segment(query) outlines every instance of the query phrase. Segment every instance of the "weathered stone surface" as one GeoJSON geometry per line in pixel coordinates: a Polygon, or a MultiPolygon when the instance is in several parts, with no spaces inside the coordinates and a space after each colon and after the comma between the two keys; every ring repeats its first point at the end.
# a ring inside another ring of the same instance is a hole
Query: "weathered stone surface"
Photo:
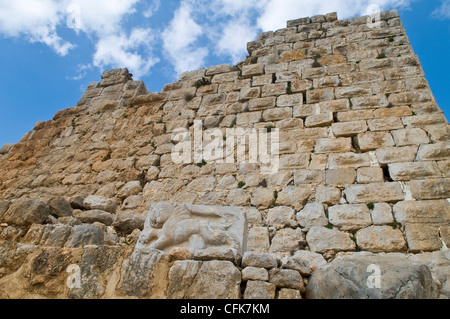
{"type": "Polygon", "coordinates": [[[291,228],[283,228],[285,229],[278,230],[272,240],[270,248],[270,251],[275,252],[291,252],[296,251],[300,249],[306,245],[306,243],[302,232],[300,228],[293,229],[291,228]]]}
{"type": "Polygon", "coordinates": [[[140,182],[141,181],[133,181],[127,183],[121,188],[117,194],[117,197],[124,199],[130,196],[139,194],[142,190],[142,186],[140,182]]]}
{"type": "Polygon", "coordinates": [[[219,261],[215,260],[202,262],[192,261],[177,261],[171,268],[169,274],[169,278],[168,295],[169,299],[239,299],[241,295],[240,291],[241,275],[240,271],[230,261],[219,261]]]}
{"type": "Polygon", "coordinates": [[[354,183],[356,178],[356,173],[355,169],[351,168],[346,168],[342,169],[331,169],[327,170],[326,175],[326,184],[336,186],[343,186],[354,183]]]}
{"type": "Polygon", "coordinates": [[[314,272],[306,288],[306,297],[309,299],[434,299],[438,297],[438,289],[427,266],[408,262],[394,255],[379,256],[375,255],[356,254],[338,258],[331,263],[314,272]],[[381,272],[381,284],[380,288],[371,288],[376,282],[374,270],[368,267],[373,264],[378,266],[381,272]]]}
{"type": "Polygon", "coordinates": [[[384,147],[389,147],[394,146],[394,141],[390,133],[386,132],[367,132],[358,135],[358,145],[362,151],[366,151],[373,150],[384,147]]]}
{"type": "Polygon", "coordinates": [[[247,282],[247,285],[244,294],[244,299],[274,299],[275,297],[276,289],[276,285],[272,283],[265,282],[263,281],[252,280],[247,282]]]}
{"type": "Polygon", "coordinates": [[[62,197],[55,197],[51,199],[50,199],[47,204],[48,205],[50,209],[49,213],[53,216],[57,217],[63,217],[72,216],[72,212],[73,210],[68,201],[67,201],[62,197]]]}
{"type": "Polygon", "coordinates": [[[252,251],[262,251],[260,252],[268,251],[270,247],[269,233],[267,227],[254,227],[249,230],[248,234],[247,243],[247,250],[252,251]]]}
{"type": "Polygon", "coordinates": [[[403,224],[408,223],[444,223],[450,221],[450,204],[445,200],[430,200],[428,201],[403,201],[398,203],[393,206],[393,210],[395,218],[397,221],[403,224]]]}
{"type": "Polygon", "coordinates": [[[320,203],[311,203],[306,205],[303,209],[296,214],[297,219],[299,223],[307,232],[310,228],[314,226],[324,226],[328,225],[328,220],[325,214],[324,206],[320,203]]]}
{"type": "Polygon", "coordinates": [[[1,217],[1,222],[14,225],[21,226],[29,226],[33,224],[43,224],[49,215],[49,207],[44,203],[38,200],[17,200],[12,203],[9,208],[1,217]]]}
{"type": "Polygon", "coordinates": [[[450,156],[450,143],[446,142],[442,142],[440,143],[424,145],[421,145],[417,154],[417,160],[419,161],[438,160],[444,160],[449,158],[450,156]]]}
{"type": "Polygon", "coordinates": [[[359,230],[356,234],[357,245],[363,250],[374,252],[385,252],[406,251],[406,242],[404,238],[403,234],[399,229],[395,229],[390,226],[372,226],[359,230]]]}
{"type": "Polygon", "coordinates": [[[265,268],[251,267],[247,267],[242,270],[242,279],[243,281],[256,280],[263,281],[267,281],[269,280],[269,276],[268,272],[265,268]]]}
{"type": "Polygon", "coordinates": [[[440,239],[439,234],[439,226],[431,224],[407,224],[405,227],[405,236],[408,243],[409,250],[413,253],[428,251],[435,251],[441,249],[442,245],[441,237],[440,239]]]}
{"type": "Polygon", "coordinates": [[[75,248],[82,247],[88,245],[95,245],[99,246],[104,244],[104,232],[100,226],[94,224],[92,225],[86,224],[73,227],[72,231],[64,246],[64,247],[69,248],[75,248]]]}
{"type": "Polygon", "coordinates": [[[269,271],[269,282],[275,284],[277,288],[285,288],[298,289],[304,292],[304,287],[301,275],[298,271],[289,269],[279,269],[275,268],[270,270],[269,271]]]}
{"type": "Polygon", "coordinates": [[[195,254],[195,251],[210,247],[225,248],[232,249],[237,254],[242,254],[245,249],[247,234],[247,224],[245,212],[239,208],[233,207],[227,207],[205,206],[186,204],[180,204],[165,202],[153,204],[150,212],[147,217],[144,228],[139,238],[137,247],[148,247],[164,251],[169,251],[174,247],[180,247],[188,249],[195,254]]]}
{"type": "Polygon", "coordinates": [[[382,168],[380,167],[362,167],[357,169],[357,181],[359,184],[376,183],[380,183],[384,181],[384,177],[382,168]]]}
{"type": "Polygon", "coordinates": [[[401,162],[412,162],[416,158],[417,150],[417,146],[407,146],[403,147],[394,147],[380,148],[375,151],[377,159],[380,164],[385,164],[401,162]]]}
{"type": "Polygon", "coordinates": [[[443,178],[441,179],[417,180],[411,181],[410,185],[412,194],[412,197],[419,200],[436,199],[450,198],[450,178],[443,178]]]}
{"type": "Polygon", "coordinates": [[[100,196],[91,195],[84,199],[83,204],[83,205],[85,209],[94,210],[102,210],[111,213],[115,213],[117,207],[116,203],[114,199],[107,198],[100,196]]]}
{"type": "Polygon", "coordinates": [[[286,256],[281,259],[281,267],[285,269],[292,269],[298,271],[302,276],[305,275],[309,276],[311,273],[311,266],[308,260],[300,257],[297,253],[293,256],[286,256]]]}
{"type": "Polygon", "coordinates": [[[242,261],[242,266],[244,267],[248,267],[248,266],[264,268],[268,269],[275,268],[277,267],[278,263],[276,255],[272,253],[256,252],[251,252],[249,251],[244,253],[242,261]]]}
{"type": "Polygon", "coordinates": [[[345,230],[356,229],[362,228],[372,224],[371,214],[366,204],[347,204],[345,205],[330,206],[328,209],[328,215],[330,223],[341,228],[345,230]]]}
{"type": "Polygon", "coordinates": [[[91,224],[97,222],[99,222],[107,226],[108,226],[112,225],[115,221],[116,219],[116,215],[103,211],[99,210],[89,210],[77,215],[77,217],[82,223],[91,224]]]}
{"type": "Polygon", "coordinates": [[[436,178],[441,177],[440,170],[435,162],[412,162],[410,163],[397,163],[389,164],[389,172],[392,179],[398,181],[407,181],[417,179],[421,179],[436,178]]]}
{"type": "Polygon", "coordinates": [[[372,220],[374,225],[379,225],[393,223],[394,219],[392,214],[392,210],[390,205],[386,203],[375,203],[373,208],[371,211],[372,220]]]}
{"type": "Polygon", "coordinates": [[[425,131],[419,128],[408,128],[410,129],[393,130],[392,133],[396,145],[399,146],[414,145],[427,144],[429,143],[429,139],[425,131]]]}
{"type": "Polygon", "coordinates": [[[341,190],[335,187],[319,185],[316,190],[316,200],[317,202],[329,205],[334,205],[339,204],[341,196],[341,190]]]}
{"type": "Polygon", "coordinates": [[[285,206],[277,206],[279,207],[272,208],[268,210],[267,223],[272,226],[276,228],[282,228],[286,226],[294,227],[298,225],[298,224],[295,219],[295,213],[293,209],[289,207],[285,206]]]}
{"type": "Polygon", "coordinates": [[[399,183],[372,183],[372,184],[360,185],[350,185],[345,188],[345,192],[346,198],[349,203],[391,202],[396,201],[402,201],[405,197],[399,183]]]}
{"type": "Polygon", "coordinates": [[[307,234],[306,239],[311,251],[321,253],[329,251],[351,251],[356,249],[356,244],[350,237],[349,233],[342,232],[336,229],[331,229],[323,227],[318,226],[314,226],[309,230],[307,234]]]}
{"type": "Polygon", "coordinates": [[[274,193],[272,190],[265,188],[256,188],[253,192],[251,198],[251,204],[255,207],[262,209],[267,208],[271,206],[275,200],[274,193]]]}

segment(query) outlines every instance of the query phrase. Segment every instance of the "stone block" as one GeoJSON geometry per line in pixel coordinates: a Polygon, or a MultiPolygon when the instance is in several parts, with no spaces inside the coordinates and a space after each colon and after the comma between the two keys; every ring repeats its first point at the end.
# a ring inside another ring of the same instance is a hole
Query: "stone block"
{"type": "Polygon", "coordinates": [[[344,168],[342,169],[331,169],[327,170],[326,175],[326,184],[334,186],[343,186],[354,183],[356,178],[356,170],[353,168],[344,168]]]}
{"type": "Polygon", "coordinates": [[[250,78],[254,76],[257,76],[264,75],[264,64],[253,64],[249,65],[244,65],[242,69],[242,76],[245,78],[250,78]]]}
{"type": "Polygon", "coordinates": [[[396,221],[402,224],[417,223],[421,223],[425,224],[430,223],[447,223],[450,219],[450,203],[445,200],[426,200],[424,201],[402,201],[398,203],[393,206],[393,210],[396,221]]]}
{"type": "Polygon", "coordinates": [[[340,231],[336,229],[331,229],[323,227],[317,226],[313,226],[308,232],[306,238],[308,244],[312,252],[323,253],[330,251],[338,252],[341,251],[353,251],[357,248],[355,242],[351,239],[349,234],[345,232],[340,231]]]}
{"type": "Polygon", "coordinates": [[[273,253],[255,252],[248,251],[244,253],[242,260],[242,267],[256,267],[268,269],[275,268],[278,266],[277,256],[273,253]]]}
{"type": "Polygon", "coordinates": [[[404,200],[405,196],[399,183],[395,182],[390,183],[374,183],[362,185],[350,185],[345,187],[345,192],[346,198],[348,202],[353,204],[357,203],[361,203],[388,202],[392,202],[404,200]]]}
{"type": "Polygon", "coordinates": [[[428,137],[426,133],[423,129],[417,128],[408,128],[404,129],[391,131],[395,141],[395,145],[399,146],[414,145],[427,144],[430,142],[428,137]]]}
{"type": "Polygon", "coordinates": [[[252,111],[256,111],[268,109],[273,108],[276,106],[276,97],[263,97],[265,98],[251,99],[249,103],[249,110],[252,111]]]}
{"type": "Polygon", "coordinates": [[[208,76],[215,75],[221,73],[226,73],[231,71],[231,65],[229,64],[222,64],[220,65],[212,66],[207,69],[205,75],[208,76]]]}
{"type": "Polygon", "coordinates": [[[285,206],[278,206],[268,210],[267,219],[266,221],[268,225],[272,226],[276,228],[292,227],[296,227],[298,224],[295,218],[295,213],[293,209],[289,207],[285,206]]]}
{"type": "Polygon", "coordinates": [[[421,145],[419,148],[416,159],[419,161],[438,160],[445,160],[449,158],[450,158],[450,142],[438,142],[440,143],[433,144],[421,145]]]}
{"type": "Polygon", "coordinates": [[[371,131],[385,131],[403,129],[404,127],[399,117],[387,117],[387,118],[370,120],[368,122],[369,127],[371,131]]]}
{"type": "Polygon", "coordinates": [[[324,172],[321,170],[311,170],[301,169],[303,170],[298,170],[294,171],[294,185],[309,184],[318,184],[323,182],[324,180],[324,172]]]}
{"type": "Polygon", "coordinates": [[[325,113],[313,115],[312,115],[306,118],[305,122],[305,126],[308,127],[316,127],[329,126],[334,122],[333,113],[329,112],[325,113]]]}
{"type": "Polygon", "coordinates": [[[267,227],[253,227],[249,230],[248,234],[247,243],[247,250],[250,251],[268,252],[270,247],[269,233],[267,227]]]}
{"type": "Polygon", "coordinates": [[[392,209],[390,205],[386,203],[376,203],[375,202],[374,207],[371,211],[372,220],[374,225],[378,225],[389,224],[394,222],[394,219],[392,213],[392,209]]]}
{"type": "Polygon", "coordinates": [[[278,196],[276,200],[276,204],[290,206],[297,210],[301,209],[304,205],[313,192],[312,187],[304,187],[308,185],[304,185],[301,187],[289,186],[285,187],[282,191],[278,193],[278,196]]]}
{"type": "Polygon", "coordinates": [[[246,299],[262,299],[260,300],[269,299],[273,299],[275,298],[276,290],[276,284],[260,281],[256,281],[252,280],[247,282],[247,285],[244,294],[243,298],[246,299]]]}
{"type": "Polygon", "coordinates": [[[394,163],[388,165],[389,169],[390,176],[393,180],[398,181],[407,181],[415,179],[422,179],[437,178],[441,177],[440,170],[435,162],[411,162],[407,163],[394,163]]]}
{"type": "Polygon", "coordinates": [[[288,107],[283,107],[285,108],[276,108],[267,110],[263,112],[263,118],[265,122],[281,120],[289,118],[293,117],[292,116],[292,108],[288,107]]]}
{"type": "Polygon", "coordinates": [[[419,180],[411,181],[410,185],[413,198],[421,200],[432,199],[439,199],[450,198],[450,178],[443,178],[441,179],[419,180]]]}
{"type": "Polygon", "coordinates": [[[269,280],[269,276],[268,272],[265,268],[251,267],[247,267],[242,270],[242,280],[245,281],[255,280],[258,281],[267,281],[269,280]]]}
{"type": "Polygon", "coordinates": [[[377,149],[375,152],[378,162],[382,165],[393,163],[404,162],[413,162],[416,157],[418,146],[406,146],[404,147],[390,147],[377,149]]]}
{"type": "Polygon", "coordinates": [[[239,126],[243,126],[247,127],[252,125],[251,124],[259,123],[261,121],[262,117],[261,111],[257,111],[255,112],[251,112],[241,113],[237,114],[236,119],[236,125],[239,126]]]}
{"type": "Polygon", "coordinates": [[[344,230],[353,230],[362,228],[372,224],[371,214],[366,204],[346,204],[344,205],[329,206],[328,211],[328,216],[330,223],[334,225],[339,227],[344,230]]]}
{"type": "Polygon", "coordinates": [[[358,168],[357,175],[357,181],[359,184],[378,183],[384,182],[384,176],[382,168],[378,167],[360,167],[362,168],[358,168]]]}
{"type": "Polygon", "coordinates": [[[364,151],[374,150],[379,148],[386,147],[395,146],[394,141],[390,133],[386,132],[365,132],[367,133],[358,134],[357,138],[358,140],[358,144],[361,150],[364,151]]]}
{"type": "Polygon", "coordinates": [[[332,100],[335,98],[334,95],[334,89],[330,88],[325,88],[321,89],[307,90],[306,95],[307,102],[308,104],[315,103],[332,100]]]}
{"type": "Polygon", "coordinates": [[[299,223],[304,229],[304,231],[308,231],[311,227],[316,226],[324,226],[328,225],[328,218],[326,217],[324,208],[321,203],[309,203],[300,211],[296,215],[297,219],[299,223]]]}
{"type": "Polygon", "coordinates": [[[275,284],[277,288],[285,288],[298,289],[304,291],[304,286],[303,282],[302,277],[299,272],[289,269],[271,269],[269,272],[269,282],[275,284]]]}
{"type": "Polygon", "coordinates": [[[353,121],[349,122],[346,122],[332,123],[331,127],[332,129],[333,135],[337,137],[347,137],[356,135],[362,133],[366,132],[368,128],[366,122],[367,121],[353,121]]]}
{"type": "Polygon", "coordinates": [[[349,153],[335,154],[330,154],[328,161],[329,167],[330,169],[349,168],[355,168],[367,166],[370,166],[370,158],[368,153],[355,153],[347,152],[349,153]]]}
{"type": "Polygon", "coordinates": [[[317,202],[329,205],[334,205],[339,204],[341,196],[341,190],[338,188],[330,186],[327,186],[319,185],[316,190],[316,194],[315,197],[317,202]]]}
{"type": "Polygon", "coordinates": [[[27,200],[21,199],[13,202],[5,212],[1,216],[1,222],[3,223],[20,226],[30,226],[33,224],[43,224],[48,217],[50,210],[48,206],[43,202],[39,200],[27,200]]]}
{"type": "Polygon", "coordinates": [[[245,211],[240,208],[234,207],[181,204],[166,202],[152,204],[151,209],[147,216],[143,230],[140,235],[136,247],[140,248],[153,249],[164,251],[169,251],[174,247],[180,247],[188,249],[195,255],[199,250],[211,248],[232,249],[236,255],[242,255],[245,248],[247,233],[247,223],[245,211]],[[226,219],[226,226],[222,224],[226,219]]]}
{"type": "Polygon", "coordinates": [[[442,242],[439,236],[439,226],[430,224],[409,224],[405,226],[405,236],[408,243],[409,250],[413,253],[419,253],[427,251],[434,251],[442,249],[442,242]]]}
{"type": "Polygon", "coordinates": [[[373,226],[362,229],[355,234],[358,246],[363,250],[374,252],[397,252],[406,250],[406,242],[404,238],[403,234],[399,229],[395,229],[390,226],[373,226]]]}
{"type": "Polygon", "coordinates": [[[262,87],[262,93],[261,95],[263,98],[266,97],[276,96],[285,95],[287,91],[287,83],[275,83],[277,84],[272,84],[266,85],[262,87]]]}
{"type": "Polygon", "coordinates": [[[326,138],[322,139],[318,139],[316,142],[315,149],[315,153],[345,153],[350,151],[352,147],[351,139],[349,138],[326,138]]]}
{"type": "Polygon", "coordinates": [[[278,96],[277,101],[277,106],[279,107],[283,107],[299,105],[303,104],[303,94],[299,93],[301,94],[294,94],[284,95],[278,96]]]}
{"type": "Polygon", "coordinates": [[[293,229],[288,227],[283,229],[278,230],[272,240],[270,248],[270,252],[294,252],[301,249],[306,246],[306,243],[302,232],[300,228],[293,229]]]}

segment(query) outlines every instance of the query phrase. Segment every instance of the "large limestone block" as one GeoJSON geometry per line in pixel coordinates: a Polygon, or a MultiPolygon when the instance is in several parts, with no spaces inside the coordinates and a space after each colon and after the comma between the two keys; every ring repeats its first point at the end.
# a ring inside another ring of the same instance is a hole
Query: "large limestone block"
{"type": "Polygon", "coordinates": [[[417,180],[411,181],[410,185],[411,187],[411,191],[413,198],[422,200],[431,199],[441,199],[450,198],[450,178],[443,178],[439,179],[417,180]]]}
{"type": "Polygon", "coordinates": [[[450,221],[450,203],[446,200],[429,200],[427,201],[403,201],[398,203],[393,206],[393,210],[395,218],[398,222],[403,224],[412,223],[445,223],[450,221]]]}
{"type": "Polygon", "coordinates": [[[314,226],[309,230],[307,234],[306,239],[311,251],[321,253],[329,251],[351,251],[356,249],[356,244],[351,238],[349,234],[335,229],[331,229],[323,227],[318,226],[314,226]]]}
{"type": "Polygon", "coordinates": [[[244,299],[274,299],[275,297],[276,289],[276,285],[275,284],[262,281],[258,280],[251,280],[247,282],[247,285],[244,294],[244,299]]]}
{"type": "Polygon", "coordinates": [[[435,162],[411,162],[409,163],[397,163],[389,164],[389,172],[392,179],[398,181],[407,181],[417,179],[422,179],[437,178],[441,177],[440,170],[435,162]]]}
{"type": "Polygon", "coordinates": [[[225,252],[231,250],[237,255],[241,256],[246,249],[247,235],[247,222],[245,210],[236,207],[203,206],[197,205],[172,203],[166,202],[162,202],[153,204],[145,222],[144,228],[138,240],[137,247],[147,247],[167,252],[176,247],[186,248],[193,253],[210,248],[222,249],[225,252]]]}
{"type": "Polygon", "coordinates": [[[104,232],[100,226],[93,224],[92,225],[88,224],[85,224],[73,227],[72,231],[64,246],[64,247],[69,248],[75,248],[82,247],[88,245],[95,245],[100,246],[105,244],[104,239],[104,232]]]}
{"type": "Polygon", "coordinates": [[[306,288],[306,298],[311,299],[436,299],[439,295],[437,286],[433,279],[429,268],[425,264],[409,262],[396,254],[376,255],[362,253],[339,256],[332,262],[313,273],[306,288]]]}
{"type": "Polygon", "coordinates": [[[371,226],[361,230],[356,233],[356,238],[358,246],[363,250],[374,252],[389,252],[402,251],[406,250],[406,242],[402,233],[399,229],[395,229],[390,226],[371,226]]]}
{"type": "Polygon", "coordinates": [[[296,216],[299,223],[307,232],[311,227],[316,226],[324,226],[328,225],[328,218],[326,217],[324,208],[321,203],[308,203],[302,210],[298,212],[296,216]]]}
{"type": "Polygon", "coordinates": [[[101,196],[91,195],[84,199],[83,204],[85,209],[94,210],[102,210],[111,213],[115,213],[117,206],[115,200],[113,199],[103,197],[101,196]]]}
{"type": "Polygon", "coordinates": [[[350,185],[345,188],[346,199],[350,203],[391,202],[394,201],[399,201],[404,200],[405,196],[399,183],[393,182],[391,183],[376,183],[361,185],[350,185]]]}
{"type": "Polygon", "coordinates": [[[9,208],[1,217],[1,222],[14,225],[21,226],[29,226],[33,224],[41,224],[45,222],[49,215],[49,207],[44,203],[39,200],[18,200],[13,202],[9,208]]]}
{"type": "Polygon", "coordinates": [[[357,229],[371,225],[372,223],[371,215],[367,205],[363,204],[347,204],[345,205],[340,205],[332,206],[328,208],[328,214],[330,223],[343,229],[348,230],[352,230],[357,229]]]}
{"type": "Polygon", "coordinates": [[[241,295],[240,289],[241,279],[241,273],[238,268],[228,261],[222,261],[214,260],[205,262],[193,261],[178,261],[170,268],[169,275],[168,298],[171,299],[239,299],[241,295]]]}
{"type": "Polygon", "coordinates": [[[417,253],[427,251],[434,251],[442,249],[442,241],[439,235],[439,225],[427,224],[409,224],[405,226],[405,234],[409,249],[413,253],[417,253]]]}

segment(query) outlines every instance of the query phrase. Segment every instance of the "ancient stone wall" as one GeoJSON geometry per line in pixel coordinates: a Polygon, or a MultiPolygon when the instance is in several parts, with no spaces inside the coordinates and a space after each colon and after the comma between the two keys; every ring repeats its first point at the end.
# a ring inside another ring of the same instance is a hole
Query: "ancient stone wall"
{"type": "Polygon", "coordinates": [[[0,298],[38,297],[43,298],[297,298],[344,297],[367,298],[436,298],[439,294],[450,296],[449,266],[450,222],[450,128],[430,89],[396,10],[381,13],[379,22],[363,16],[339,21],[335,13],[288,21],[286,29],[259,34],[257,40],[248,44],[249,56],[236,66],[219,65],[182,74],[177,82],[166,85],[161,93],[150,93],[142,81],[133,81],[127,69],[105,71],[100,82],[91,83],[76,106],[57,113],[51,121],[39,123],[15,145],[5,145],[0,154],[0,298]],[[225,142],[227,129],[238,128],[279,132],[279,160],[276,172],[266,174],[261,163],[200,160],[175,165],[172,154],[179,141],[173,138],[180,129],[195,135],[196,121],[201,121],[203,137],[219,129],[225,142]],[[366,286],[368,261],[379,268],[386,279],[381,289],[366,286]],[[78,277],[80,285],[67,284],[78,277]],[[79,272],[66,272],[71,265],[79,272]]]}

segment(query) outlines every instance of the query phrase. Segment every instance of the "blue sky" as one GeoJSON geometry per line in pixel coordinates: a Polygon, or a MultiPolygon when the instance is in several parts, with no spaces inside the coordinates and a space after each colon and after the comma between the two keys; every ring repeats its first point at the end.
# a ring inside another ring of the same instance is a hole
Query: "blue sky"
{"type": "Polygon", "coordinates": [[[422,64],[427,79],[440,107],[449,120],[450,108],[450,93],[448,75],[450,71],[450,0],[226,0],[149,0],[0,0],[0,145],[18,142],[24,134],[31,130],[36,122],[50,120],[57,111],[76,105],[88,84],[99,80],[103,70],[119,67],[126,67],[135,75],[134,79],[144,80],[148,89],[153,92],[159,92],[165,84],[176,81],[179,73],[218,64],[240,62],[246,55],[246,42],[256,39],[257,33],[284,28],[287,20],[338,11],[339,19],[369,14],[368,9],[373,5],[379,6],[380,10],[398,9],[411,43],[422,64]]]}

